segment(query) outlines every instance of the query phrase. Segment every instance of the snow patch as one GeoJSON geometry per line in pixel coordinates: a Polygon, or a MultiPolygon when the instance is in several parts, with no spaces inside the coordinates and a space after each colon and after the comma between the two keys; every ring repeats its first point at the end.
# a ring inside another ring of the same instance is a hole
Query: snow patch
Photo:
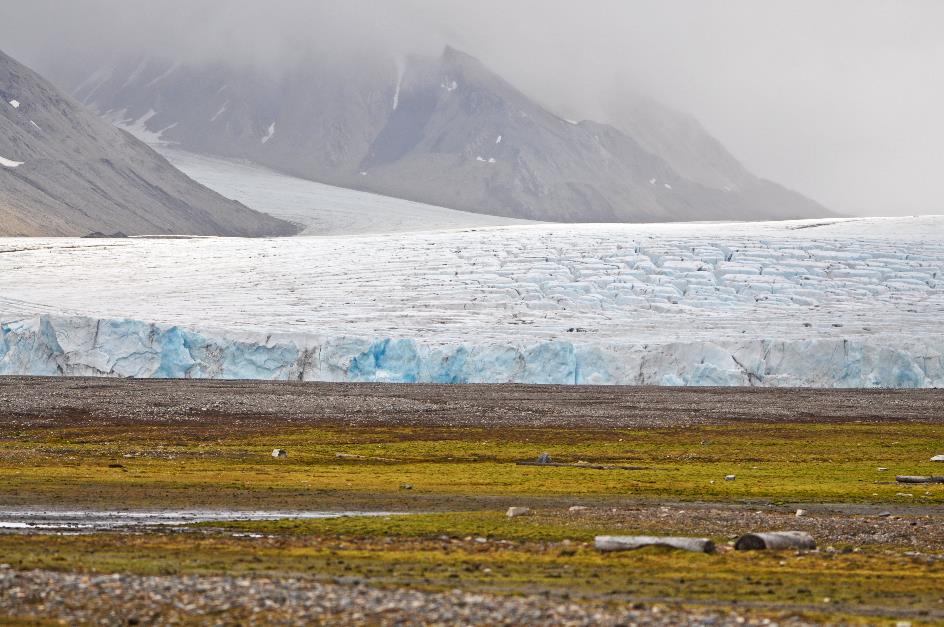
{"type": "Polygon", "coordinates": [[[669,183],[665,183],[664,186],[667,189],[671,190],[672,188],[672,187],[669,183]]]}
{"type": "Polygon", "coordinates": [[[229,102],[227,100],[221,107],[210,119],[211,123],[216,121],[219,117],[221,115],[227,110],[229,102]]]}
{"type": "Polygon", "coordinates": [[[441,83],[441,87],[447,91],[447,92],[451,92],[455,91],[458,87],[458,83],[454,80],[448,83],[441,83]]]}
{"type": "Polygon", "coordinates": [[[273,136],[275,134],[276,124],[274,121],[268,128],[266,134],[262,137],[261,142],[263,144],[267,143],[273,136]]]}
{"type": "Polygon", "coordinates": [[[19,101],[14,99],[15,100],[10,100],[9,103],[14,109],[18,109],[20,107],[20,103],[19,101]]]}
{"type": "Polygon", "coordinates": [[[91,98],[109,79],[114,73],[114,67],[105,66],[100,68],[86,78],[83,82],[78,85],[72,93],[73,96],[77,96],[88,88],[88,90],[84,98],[82,98],[82,102],[87,104],[91,98]]]}
{"type": "Polygon", "coordinates": [[[500,144],[502,140],[502,135],[498,135],[498,136],[495,142],[496,144],[500,144]]]}
{"type": "Polygon", "coordinates": [[[168,69],[147,83],[144,87],[150,87],[160,82],[169,76],[180,66],[180,62],[178,61],[171,64],[168,69]]]}
{"type": "Polygon", "coordinates": [[[5,157],[0,156],[0,166],[11,168],[15,168],[23,164],[23,162],[16,161],[4,158],[5,157]]]}
{"type": "Polygon", "coordinates": [[[146,58],[140,61],[138,65],[126,79],[122,85],[122,89],[127,87],[137,80],[146,68],[149,62],[150,61],[146,58]]]}
{"type": "Polygon", "coordinates": [[[402,59],[398,59],[396,64],[397,74],[397,78],[392,108],[396,111],[398,109],[399,99],[404,71],[404,64],[402,59]]]}
{"type": "Polygon", "coordinates": [[[653,185],[657,182],[657,179],[655,178],[651,178],[650,180],[649,178],[649,182],[652,186],[653,185]]]}
{"type": "Polygon", "coordinates": [[[30,124],[36,128],[36,129],[41,131],[42,129],[32,120],[30,120],[30,124]]]}
{"type": "Polygon", "coordinates": [[[119,111],[113,115],[109,116],[115,125],[129,132],[137,138],[152,146],[159,146],[165,143],[162,137],[163,132],[175,126],[176,124],[172,124],[156,132],[149,129],[147,125],[149,121],[158,114],[154,109],[150,109],[147,113],[135,120],[129,120],[125,117],[128,111],[119,111]]]}

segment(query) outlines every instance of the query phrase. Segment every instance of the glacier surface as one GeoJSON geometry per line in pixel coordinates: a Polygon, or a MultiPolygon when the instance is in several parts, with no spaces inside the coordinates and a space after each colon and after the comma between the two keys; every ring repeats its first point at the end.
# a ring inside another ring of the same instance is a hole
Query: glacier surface
{"type": "Polygon", "coordinates": [[[0,239],[0,374],[287,379],[339,381],[462,382],[853,387],[944,387],[944,217],[714,224],[631,225],[534,225],[379,235],[258,240],[222,238],[94,240],[58,239],[0,239]]]}
{"type": "Polygon", "coordinates": [[[340,188],[286,175],[252,163],[194,154],[168,146],[138,132],[139,138],[147,141],[176,167],[195,180],[225,196],[240,201],[252,208],[306,226],[301,235],[329,235],[403,232],[534,223],[523,220],[465,212],[366,192],[340,188]]]}

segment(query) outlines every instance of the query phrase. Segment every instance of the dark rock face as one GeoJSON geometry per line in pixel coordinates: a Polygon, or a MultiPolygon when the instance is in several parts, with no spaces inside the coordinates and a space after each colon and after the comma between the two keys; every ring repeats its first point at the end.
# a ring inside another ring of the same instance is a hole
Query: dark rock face
{"type": "Polygon", "coordinates": [[[252,210],[225,198],[188,178],[145,144],[101,119],[63,94],[37,74],[0,52],[0,235],[47,236],[82,236],[90,233],[167,234],[255,236],[291,235],[298,230],[295,225],[252,210]]]}
{"type": "Polygon", "coordinates": [[[83,236],[81,237],[88,239],[114,239],[127,238],[128,236],[120,231],[112,234],[105,234],[97,231],[83,236]]]}
{"type": "Polygon", "coordinates": [[[364,59],[352,70],[328,69],[312,64],[276,79],[261,72],[234,69],[223,65],[194,67],[153,59],[137,59],[62,80],[77,98],[107,115],[193,152],[247,159],[308,179],[464,210],[512,217],[561,221],[651,221],[705,219],[780,219],[831,215],[829,211],[814,201],[749,173],[694,120],[642,98],[628,107],[622,128],[586,121],[572,123],[554,115],[468,55],[449,48],[439,58],[412,57],[400,65],[380,59],[364,59]]]}

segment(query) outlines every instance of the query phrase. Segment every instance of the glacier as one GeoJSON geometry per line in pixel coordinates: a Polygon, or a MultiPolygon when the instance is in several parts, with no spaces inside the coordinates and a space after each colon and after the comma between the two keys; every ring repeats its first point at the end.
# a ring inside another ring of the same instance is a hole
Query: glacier
{"type": "Polygon", "coordinates": [[[304,225],[303,235],[340,235],[425,231],[433,229],[522,224],[532,223],[526,220],[466,212],[366,192],[340,188],[283,174],[253,163],[195,154],[180,150],[156,140],[152,134],[140,132],[144,125],[140,121],[133,126],[118,124],[149,144],[188,176],[225,196],[239,201],[259,211],[304,225]]]}
{"type": "Polygon", "coordinates": [[[911,342],[898,346],[881,346],[861,341],[830,339],[787,341],[755,340],[607,346],[557,341],[518,344],[513,342],[433,344],[406,338],[271,336],[241,338],[131,320],[100,320],[89,318],[44,315],[0,325],[0,375],[45,375],[374,382],[592,384],[691,386],[855,387],[915,388],[944,386],[944,343],[911,342]]]}
{"type": "Polygon", "coordinates": [[[632,225],[512,225],[399,233],[269,239],[202,238],[87,240],[67,238],[9,238],[0,240],[0,374],[463,383],[517,383],[844,387],[944,387],[944,216],[817,220],[770,223],[703,223],[632,225]]]}

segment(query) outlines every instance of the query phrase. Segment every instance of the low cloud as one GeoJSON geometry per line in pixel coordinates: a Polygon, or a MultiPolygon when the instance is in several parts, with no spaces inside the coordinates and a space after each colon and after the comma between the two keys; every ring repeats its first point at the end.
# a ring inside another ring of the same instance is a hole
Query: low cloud
{"type": "Polygon", "coordinates": [[[271,0],[265,3],[234,0],[31,0],[0,7],[0,48],[41,70],[70,63],[91,66],[113,56],[147,53],[198,63],[226,61],[276,72],[300,63],[330,63],[354,72],[365,56],[438,52],[446,43],[468,51],[561,115],[620,123],[628,93],[643,93],[696,117],[753,171],[788,185],[842,212],[880,214],[944,212],[937,181],[944,168],[944,82],[944,41],[938,32],[944,21],[944,4],[935,0],[765,0],[590,0],[580,3],[551,0],[271,0]]]}

